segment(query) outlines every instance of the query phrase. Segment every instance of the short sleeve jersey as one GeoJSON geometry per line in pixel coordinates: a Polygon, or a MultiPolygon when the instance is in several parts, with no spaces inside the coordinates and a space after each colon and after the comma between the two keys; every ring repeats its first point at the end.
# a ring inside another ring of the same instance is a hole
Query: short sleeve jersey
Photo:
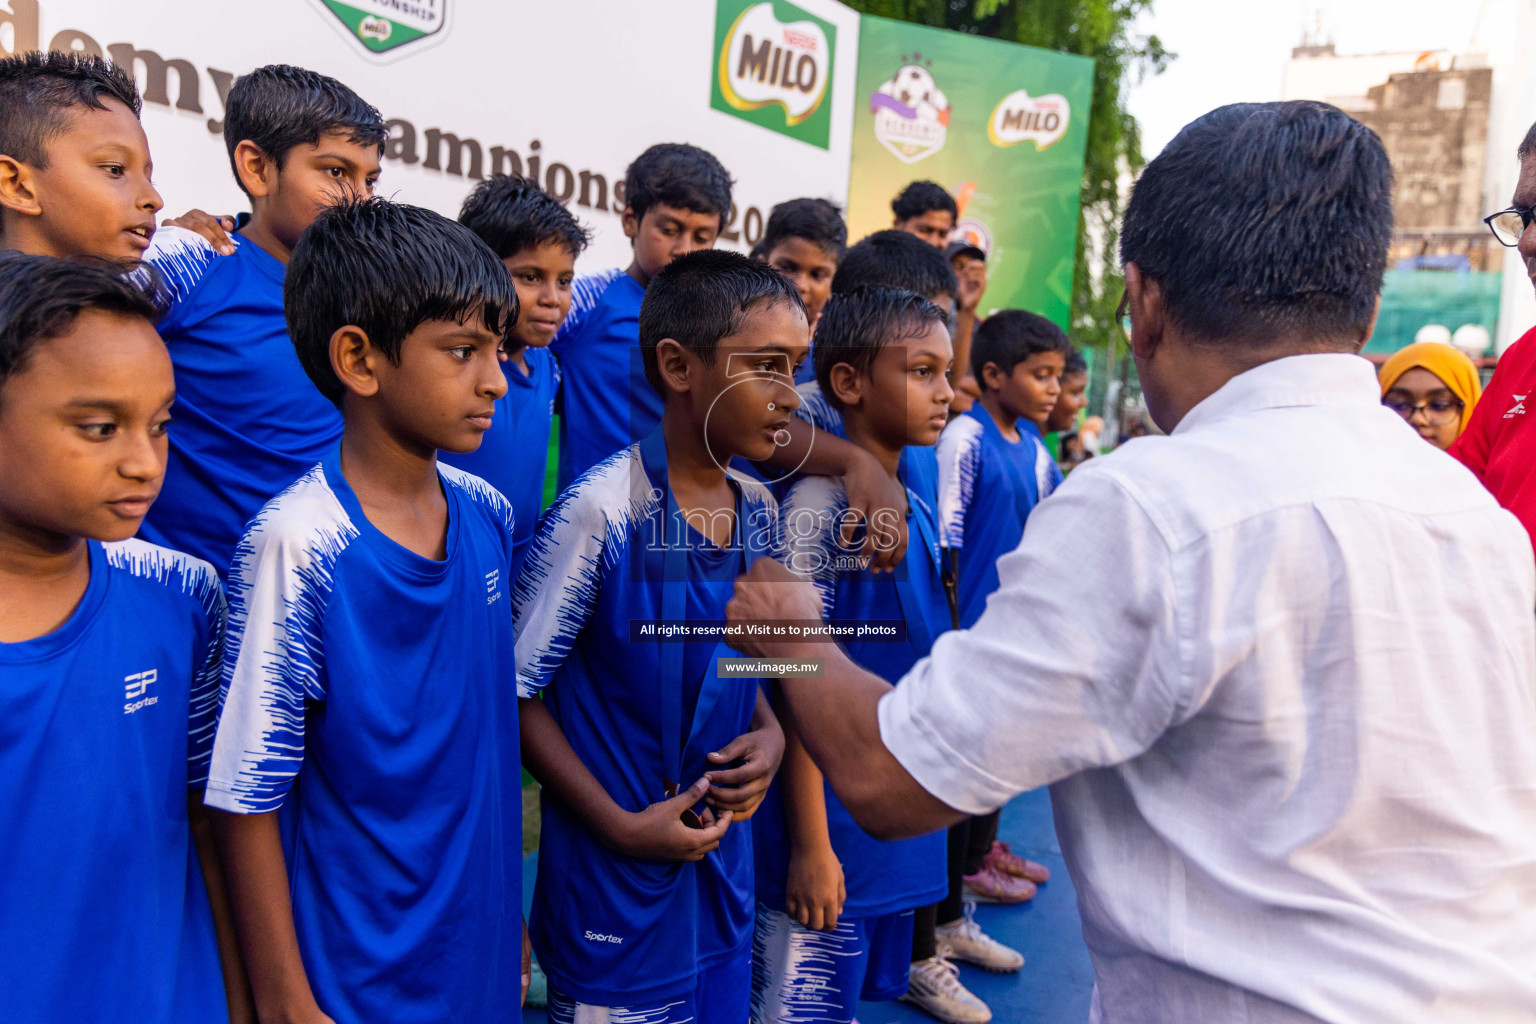
{"type": "Polygon", "coordinates": [[[429,560],[396,544],[369,522],[340,470],[340,448],[261,509],[239,546],[230,577],[230,638],[223,676],[226,691],[210,770],[207,803],[232,813],[282,812],[294,920],[303,960],[320,1007],[339,1024],[397,1020],[496,1020],[519,1001],[521,948],[520,777],[509,589],[513,526],[510,504],[480,479],[450,467],[438,467],[450,514],[444,561],[429,560]]]}
{"type": "Polygon", "coordinates": [[[225,598],[210,565],[136,539],[112,544],[89,543],[90,579],[78,606],[58,630],[33,640],[0,645],[0,766],[6,782],[0,797],[0,984],[6,1020],[24,1024],[83,1021],[160,1024],[225,1020],[224,990],[209,905],[188,827],[188,790],[204,785],[216,712],[225,623],[225,598]]]}
{"type": "Polygon", "coordinates": [[[173,361],[177,386],[165,483],[142,528],[142,537],[204,558],[224,575],[248,520],[272,497],[297,479],[339,442],[342,421],[337,410],[312,384],[298,360],[287,331],[283,307],[284,264],[236,233],[234,255],[219,256],[200,235],[166,226],[158,230],[146,258],[160,271],[169,289],[171,307],[158,326],[173,361]]]}
{"type": "Polygon", "coordinates": [[[617,268],[577,278],[572,288],[572,307],[550,347],[562,368],[560,447],[557,479],[561,491],[592,466],[651,433],[661,421],[662,399],[646,380],[640,355],[638,321],[645,290],[628,274],[617,268]]]}
{"type": "MultiPolygon", "coordinates": [[[[540,693],[572,746],[615,803],[636,812],[663,798],[668,763],[678,764],[680,785],[688,786],[707,770],[706,755],[748,730],[761,680],[716,677],[715,661],[735,653],[717,640],[679,642],[669,654],[662,643],[632,640],[631,624],[661,620],[669,587],[686,588],[683,616],[691,620],[724,620],[724,607],[751,552],[777,551],[777,507],[764,487],[752,481],[736,480],[736,537],[731,549],[717,547],[674,517],[668,524],[665,451],[660,431],[597,465],[563,493],[542,519],[514,594],[519,691],[525,698],[540,693]],[[658,536],[673,544],[686,535],[686,566],[667,582],[658,536]],[[682,749],[675,761],[663,753],[664,716],[674,716],[682,749]]],[[[750,822],[732,824],[718,849],[696,864],[639,861],[617,854],[597,840],[584,822],[556,800],[544,800],[539,867],[530,920],[531,940],[552,985],[579,1002],[610,1006],[658,1002],[693,991],[700,967],[739,955],[750,945],[753,891],[750,822]]]]}
{"type": "Polygon", "coordinates": [[[967,629],[980,617],[988,597],[998,586],[997,559],[1018,547],[1029,511],[1053,490],[1059,473],[1039,439],[1020,422],[1020,441],[1011,443],[1004,438],[989,413],[979,405],[952,420],[942,433],[937,446],[939,515],[941,543],[959,551],[958,586],[960,626],[967,629]]]}
{"type": "Polygon", "coordinates": [[[559,363],[547,349],[527,348],[524,353],[529,371],[526,375],[510,362],[502,365],[508,385],[506,394],[496,402],[491,428],[484,434],[479,449],[467,454],[440,452],[440,461],[480,477],[506,497],[513,507],[515,523],[514,554],[511,578],[514,582],[541,512],[549,442],[555,400],[561,377],[559,363]]]}
{"type": "MultiPolygon", "coordinates": [[[[905,620],[908,634],[903,642],[852,641],[843,645],[851,660],[895,684],[928,652],[933,640],[951,626],[940,574],[937,523],[931,492],[926,498],[907,488],[909,544],[903,560],[892,573],[874,574],[855,566],[858,551],[841,545],[839,524],[848,504],[842,483],[833,477],[807,476],[794,483],[780,509],[789,567],[813,580],[821,595],[827,619],[860,621],[905,620]]],[[[843,914],[852,919],[871,918],[938,902],[947,893],[945,831],[890,843],[872,838],[856,823],[830,787],[824,786],[830,844],[843,867],[846,896],[843,914]]],[[[757,897],[773,909],[783,911],[790,849],[786,807],[781,782],[775,780],[754,819],[757,897]]]]}

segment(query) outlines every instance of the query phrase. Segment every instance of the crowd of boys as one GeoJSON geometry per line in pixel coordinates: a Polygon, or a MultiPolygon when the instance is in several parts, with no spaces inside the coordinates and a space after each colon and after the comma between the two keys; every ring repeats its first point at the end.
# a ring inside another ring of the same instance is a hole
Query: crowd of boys
{"type": "Polygon", "coordinates": [[[1087,371],[1060,328],[1025,310],[979,315],[986,253],[951,237],[959,209],[940,186],[919,181],[894,202],[895,226],[849,246],[840,210],[822,198],[779,204],[750,257],[713,249],[731,200],[731,175],[693,145],[653,145],[628,168],[622,226],[635,252],[628,269],[576,275],[588,232],[536,182],[499,175],[474,187],[457,220],[373,197],[387,132],[379,112],[339,81],[297,67],[263,66],[229,90],[224,134],[232,171],[251,208],[236,219],[191,213],[164,227],[133,79],[97,57],[32,53],[0,61],[0,579],[0,765],[11,782],[0,795],[0,988],[12,1021],[476,1022],[514,1018],[538,956],[553,1021],[851,1022],[859,999],[907,998],[945,1021],[986,1022],[991,1012],[959,982],[954,960],[1014,972],[1024,959],[980,931],[967,901],[1023,902],[1049,874],[996,840],[996,815],[912,840],[883,843],[860,830],[805,752],[770,680],[729,676],[723,640],[654,642],[633,625],[720,622],[734,582],[758,557],[775,557],[817,583],[828,619],[899,622],[898,641],[848,643],[850,656],[888,679],[900,678],[944,631],[975,621],[1032,509],[1062,479],[1041,432],[1071,428],[1087,371]],[[529,921],[523,926],[520,789],[524,766],[543,785],[540,856],[529,921]],[[542,509],[545,458],[559,413],[559,497],[542,509]]]}

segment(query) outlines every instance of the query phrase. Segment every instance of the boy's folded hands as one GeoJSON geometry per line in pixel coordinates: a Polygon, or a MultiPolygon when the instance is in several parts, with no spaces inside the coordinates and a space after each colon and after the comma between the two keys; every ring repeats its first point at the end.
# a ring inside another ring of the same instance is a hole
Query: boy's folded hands
{"type": "Polygon", "coordinates": [[[711,770],[706,777],[710,783],[706,802],[716,813],[731,812],[738,821],[748,820],[760,805],[783,758],[785,743],[783,730],[764,699],[760,698],[758,710],[753,719],[753,729],[739,736],[719,751],[706,755],[712,764],[733,766],[717,770],[711,770]]]}
{"type": "Polygon", "coordinates": [[[729,810],[715,813],[707,809],[701,816],[703,827],[697,828],[683,822],[683,815],[703,799],[710,786],[710,775],[704,775],[688,789],[669,799],[654,803],[640,811],[623,815],[610,841],[619,852],[637,859],[665,861],[698,861],[718,846],[734,816],[729,810]]]}

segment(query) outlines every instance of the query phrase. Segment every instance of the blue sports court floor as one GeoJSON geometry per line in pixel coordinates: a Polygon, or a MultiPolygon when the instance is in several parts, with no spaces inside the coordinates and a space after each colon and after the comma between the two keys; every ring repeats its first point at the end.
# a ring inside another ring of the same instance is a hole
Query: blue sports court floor
{"type": "MultiPolygon", "coordinates": [[[[1017,798],[1004,810],[999,834],[1018,852],[1049,866],[1053,877],[1030,903],[1016,907],[979,907],[976,915],[987,933],[1020,950],[1026,957],[1025,967],[1017,975],[994,975],[963,965],[962,981],[991,1006],[996,1024],[1082,1024],[1086,1021],[1093,976],[1091,964],[1082,937],[1075,896],[1056,841],[1047,791],[1041,790],[1017,798]]],[[[919,1024],[933,1019],[902,1003],[867,1003],[860,1009],[859,1024],[919,1024]]],[[[537,854],[525,858],[525,897],[531,893],[537,854]]],[[[546,1021],[543,1010],[524,1010],[524,1024],[546,1021]]]]}

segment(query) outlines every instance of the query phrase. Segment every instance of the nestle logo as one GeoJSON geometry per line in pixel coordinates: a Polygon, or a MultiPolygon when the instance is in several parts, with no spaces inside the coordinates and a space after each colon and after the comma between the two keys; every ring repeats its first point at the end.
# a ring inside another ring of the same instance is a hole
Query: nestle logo
{"type": "Polygon", "coordinates": [[[818,41],[814,35],[790,28],[783,28],[783,40],[786,46],[817,53],[818,47],[818,41]]]}
{"type": "Polygon", "coordinates": [[[584,932],[584,938],[589,941],[616,944],[620,944],[624,941],[622,937],[609,934],[599,933],[588,930],[584,932]]]}

